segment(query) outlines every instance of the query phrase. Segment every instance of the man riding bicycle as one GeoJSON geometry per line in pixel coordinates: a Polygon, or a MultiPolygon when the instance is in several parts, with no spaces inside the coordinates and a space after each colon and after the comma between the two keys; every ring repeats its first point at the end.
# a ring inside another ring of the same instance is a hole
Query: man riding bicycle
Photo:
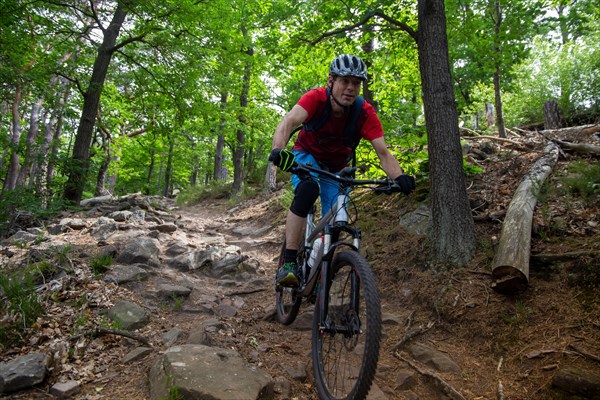
{"type": "MultiPolygon", "coordinates": [[[[414,178],[404,174],[398,162],[388,150],[384,137],[382,125],[373,107],[359,96],[361,85],[367,78],[366,66],[362,59],[354,55],[342,54],[332,60],[326,87],[311,90],[303,95],[298,102],[284,117],[275,130],[269,161],[285,171],[289,171],[294,163],[305,164],[310,163],[323,169],[335,173],[347,166],[360,139],[365,139],[370,141],[380,161],[381,167],[390,179],[393,179],[403,193],[410,194],[415,188],[414,178]],[[294,130],[300,123],[302,125],[291,152],[285,148],[294,130]],[[313,122],[321,117],[318,123],[313,122]]],[[[294,189],[294,197],[286,218],[286,245],[283,269],[277,274],[276,283],[282,286],[293,287],[299,284],[296,261],[298,248],[302,238],[307,216],[317,198],[321,197],[322,214],[325,215],[335,200],[340,187],[337,183],[314,174],[311,178],[302,178],[297,175],[291,176],[294,189]]]]}

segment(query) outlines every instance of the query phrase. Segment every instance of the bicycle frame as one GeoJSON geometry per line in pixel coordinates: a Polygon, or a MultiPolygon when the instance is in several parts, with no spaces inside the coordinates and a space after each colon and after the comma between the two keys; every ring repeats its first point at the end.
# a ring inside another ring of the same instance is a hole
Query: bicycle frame
{"type": "MultiPolygon", "coordinates": [[[[342,181],[342,187],[333,206],[317,224],[314,223],[315,206],[307,217],[306,229],[304,239],[304,249],[305,255],[302,267],[304,272],[303,277],[303,285],[300,289],[300,296],[305,297],[312,296],[317,281],[321,282],[317,295],[326,301],[319,301],[321,319],[320,327],[323,332],[331,331],[331,327],[326,323],[327,298],[327,283],[330,277],[330,267],[336,249],[344,245],[355,251],[359,251],[361,236],[360,229],[349,224],[348,206],[350,202],[350,193],[354,187],[352,183],[367,184],[389,184],[388,181],[374,180],[358,181],[343,175],[353,174],[353,169],[348,169],[339,176],[326,172],[326,176],[333,177],[333,179],[342,181]],[[305,276],[308,266],[309,255],[314,241],[320,234],[323,238],[323,255],[320,261],[310,268],[308,277],[305,276]],[[342,232],[348,233],[352,241],[338,241],[342,232]]],[[[352,292],[358,297],[359,282],[352,281],[352,286],[356,289],[352,292]]],[[[351,305],[354,309],[358,309],[358,300],[354,298],[351,305]]],[[[303,168],[324,172],[305,165],[303,168]]],[[[335,332],[346,334],[337,327],[335,332]]],[[[355,327],[356,333],[360,331],[360,327],[355,327]]]]}
{"type": "MultiPolygon", "coordinates": [[[[354,180],[354,168],[347,168],[335,174],[307,165],[293,164],[291,172],[303,178],[309,178],[311,172],[319,174],[319,179],[331,179],[339,184],[340,190],[331,209],[319,221],[315,222],[316,207],[313,206],[307,217],[304,239],[298,251],[297,262],[299,266],[299,285],[295,287],[276,286],[276,319],[284,325],[292,324],[298,314],[303,299],[315,304],[312,333],[312,355],[316,389],[322,399],[343,399],[365,398],[373,381],[380,348],[381,311],[375,276],[368,262],[359,252],[361,232],[349,215],[351,191],[356,186],[373,184],[372,190],[389,194],[400,191],[398,186],[390,180],[354,180]]],[[[286,244],[285,237],[278,263],[278,271],[284,267],[286,244]]]]}

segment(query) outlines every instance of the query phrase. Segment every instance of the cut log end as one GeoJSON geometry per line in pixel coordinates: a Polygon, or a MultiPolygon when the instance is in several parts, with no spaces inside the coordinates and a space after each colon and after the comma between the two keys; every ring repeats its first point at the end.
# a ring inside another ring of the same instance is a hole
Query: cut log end
{"type": "Polygon", "coordinates": [[[505,294],[511,294],[524,291],[528,286],[528,279],[523,272],[518,269],[508,265],[501,265],[495,267],[492,272],[492,277],[493,281],[491,287],[497,292],[505,294]]]}

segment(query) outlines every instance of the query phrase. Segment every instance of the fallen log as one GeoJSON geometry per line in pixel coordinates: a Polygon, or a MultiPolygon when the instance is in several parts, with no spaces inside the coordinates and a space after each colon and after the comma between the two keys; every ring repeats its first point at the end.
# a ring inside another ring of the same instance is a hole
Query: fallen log
{"type": "Polygon", "coordinates": [[[573,143],[555,139],[555,142],[563,148],[563,150],[569,150],[582,153],[595,154],[600,154],[600,146],[596,146],[591,144],[581,143],[573,143]]]}
{"type": "Polygon", "coordinates": [[[570,138],[571,140],[586,138],[590,136],[595,133],[600,131],[600,124],[591,124],[579,126],[562,128],[558,129],[550,129],[538,131],[538,133],[542,135],[547,138],[556,139],[560,138],[563,140],[566,138],[570,138]]]}
{"type": "Polygon", "coordinates": [[[600,251],[574,251],[560,254],[540,254],[532,255],[530,259],[532,262],[536,262],[542,264],[546,264],[559,263],[576,260],[582,258],[589,258],[600,257],[600,251]]]}
{"type": "Polygon", "coordinates": [[[523,290],[528,286],[531,233],[531,227],[534,209],[537,202],[537,196],[544,181],[550,173],[558,158],[559,148],[555,143],[549,142],[542,156],[533,166],[520,183],[509,205],[503,224],[498,248],[493,261],[492,276],[493,281],[492,286],[497,292],[513,292],[523,290]]]}

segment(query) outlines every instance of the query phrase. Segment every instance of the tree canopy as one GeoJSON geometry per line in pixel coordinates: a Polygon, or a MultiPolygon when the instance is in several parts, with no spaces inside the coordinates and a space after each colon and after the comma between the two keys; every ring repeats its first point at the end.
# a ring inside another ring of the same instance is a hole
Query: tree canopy
{"type": "MultiPolygon", "coordinates": [[[[330,59],[343,52],[362,56],[369,68],[369,82],[363,87],[365,97],[376,107],[386,132],[386,140],[405,171],[427,183],[429,176],[426,124],[419,36],[423,31],[416,1],[371,0],[338,2],[237,0],[231,1],[144,1],[130,0],[57,2],[50,0],[27,2],[4,0],[0,4],[0,96],[0,132],[2,192],[4,202],[23,190],[35,193],[43,210],[65,199],[75,201],[103,193],[121,194],[140,191],[150,194],[165,194],[222,181],[233,183],[234,192],[243,190],[243,183],[262,183],[274,126],[307,89],[325,85],[330,59]]],[[[480,124],[487,104],[503,105],[505,123],[511,125],[540,122],[543,102],[556,98],[565,117],[587,112],[600,112],[599,50],[599,0],[551,1],[489,0],[447,1],[446,8],[450,88],[454,88],[459,119],[474,129],[497,129],[480,124]]],[[[367,174],[381,175],[369,145],[361,145],[358,154],[367,174]]],[[[422,7],[444,6],[433,0],[419,0],[422,7]]]]}

